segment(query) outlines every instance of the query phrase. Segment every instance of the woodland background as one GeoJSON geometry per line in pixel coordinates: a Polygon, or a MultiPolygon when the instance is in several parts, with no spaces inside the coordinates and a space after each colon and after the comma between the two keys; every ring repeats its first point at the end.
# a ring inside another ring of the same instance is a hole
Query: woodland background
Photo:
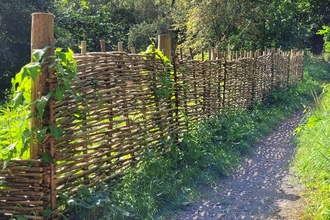
{"type": "MultiPolygon", "coordinates": [[[[316,0],[137,0],[31,0],[27,1],[17,0],[0,0],[0,101],[4,102],[11,86],[10,80],[21,67],[30,61],[30,40],[31,12],[52,12],[55,16],[55,35],[57,47],[69,47],[78,52],[81,39],[87,41],[88,51],[100,51],[99,39],[106,39],[107,50],[116,50],[118,41],[122,41],[127,49],[131,46],[135,47],[138,52],[144,50],[151,42],[156,40],[158,34],[171,34],[173,47],[178,46],[187,48],[218,47],[224,50],[253,50],[274,47],[284,49],[308,49],[317,54],[322,53],[324,37],[315,33],[330,22],[330,1],[316,0]]],[[[196,49],[193,53],[199,53],[196,49]]]]}

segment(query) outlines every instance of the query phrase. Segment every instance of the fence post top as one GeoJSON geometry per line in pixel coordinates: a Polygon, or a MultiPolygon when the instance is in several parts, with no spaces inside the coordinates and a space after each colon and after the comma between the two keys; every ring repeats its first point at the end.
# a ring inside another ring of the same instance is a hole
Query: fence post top
{"type": "Polygon", "coordinates": [[[32,16],[41,15],[46,16],[50,16],[55,17],[55,15],[51,13],[39,12],[36,12],[32,13],[32,16]]]}

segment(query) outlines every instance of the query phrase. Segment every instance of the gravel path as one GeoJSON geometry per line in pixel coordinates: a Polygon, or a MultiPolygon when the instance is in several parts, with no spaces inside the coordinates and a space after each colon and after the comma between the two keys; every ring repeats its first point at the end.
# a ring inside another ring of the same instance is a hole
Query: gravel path
{"type": "Polygon", "coordinates": [[[289,163],[294,152],[294,146],[292,142],[293,132],[298,125],[303,115],[298,111],[291,118],[280,124],[277,130],[261,139],[252,149],[252,155],[244,159],[237,171],[230,176],[223,177],[214,187],[201,187],[198,189],[202,196],[201,200],[192,205],[185,207],[178,213],[172,217],[172,219],[183,220],[192,220],[197,219],[212,220],[219,219],[224,220],[247,219],[264,219],[299,219],[299,210],[303,205],[303,200],[299,198],[302,191],[302,186],[299,181],[289,169],[289,163]]]}

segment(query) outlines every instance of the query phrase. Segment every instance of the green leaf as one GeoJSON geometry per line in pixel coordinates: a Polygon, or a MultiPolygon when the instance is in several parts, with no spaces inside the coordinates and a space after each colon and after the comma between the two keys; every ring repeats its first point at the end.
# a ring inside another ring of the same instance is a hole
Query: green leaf
{"type": "Polygon", "coordinates": [[[38,129],[36,138],[37,138],[38,143],[41,143],[46,133],[47,129],[47,127],[42,127],[38,129]]]}
{"type": "Polygon", "coordinates": [[[52,163],[53,159],[51,155],[48,153],[43,152],[39,152],[39,153],[41,157],[42,162],[51,163],[52,163]]]}
{"type": "Polygon", "coordinates": [[[7,166],[9,162],[12,158],[12,154],[9,154],[5,160],[4,161],[2,171],[4,171],[7,166]]]}
{"type": "Polygon", "coordinates": [[[53,126],[55,125],[50,125],[50,131],[53,136],[58,140],[60,139],[60,137],[63,133],[63,129],[59,127],[53,126]]]}
{"type": "Polygon", "coordinates": [[[26,67],[27,66],[25,66],[21,68],[20,72],[17,73],[14,78],[13,77],[11,81],[12,83],[12,87],[15,92],[18,88],[18,87],[23,81],[25,77],[29,77],[30,74],[29,73],[26,67]]]}
{"type": "Polygon", "coordinates": [[[13,102],[13,108],[15,108],[23,103],[23,93],[24,92],[21,91],[17,92],[13,100],[14,104],[13,102]]]}
{"type": "Polygon", "coordinates": [[[65,88],[70,88],[71,84],[70,80],[68,78],[64,77],[63,76],[63,80],[65,88]]]}
{"type": "Polygon", "coordinates": [[[23,215],[18,215],[17,218],[17,220],[27,220],[27,218],[23,215]]]}
{"type": "Polygon", "coordinates": [[[163,93],[164,93],[164,97],[167,99],[171,98],[170,97],[170,91],[168,90],[164,90],[163,93]]]}
{"type": "Polygon", "coordinates": [[[62,102],[65,91],[65,89],[63,88],[57,87],[55,93],[56,98],[61,102],[62,102]]]}
{"type": "Polygon", "coordinates": [[[73,56],[74,54],[74,53],[71,48],[68,48],[68,53],[73,56]]]}
{"type": "Polygon", "coordinates": [[[52,210],[47,209],[42,211],[44,217],[51,217],[52,213],[52,210]]]}
{"type": "Polygon", "coordinates": [[[32,130],[26,129],[25,130],[22,134],[22,139],[23,143],[22,144],[22,148],[20,154],[21,157],[27,149],[28,151],[29,145],[30,147],[30,142],[31,136],[33,132],[32,130]]]}
{"type": "Polygon", "coordinates": [[[63,62],[66,63],[67,61],[67,57],[65,53],[63,52],[58,52],[57,55],[60,59],[62,63],[63,62]]]}
{"type": "Polygon", "coordinates": [[[38,49],[34,50],[34,51],[32,55],[33,58],[35,62],[40,62],[43,56],[49,47],[50,46],[47,46],[42,49],[38,49]]]}
{"type": "Polygon", "coordinates": [[[39,74],[41,69],[41,67],[40,63],[32,63],[34,64],[29,64],[26,66],[27,70],[29,73],[33,81],[35,82],[35,80],[39,74]]]}
{"type": "Polygon", "coordinates": [[[18,143],[18,141],[16,141],[16,142],[11,144],[7,147],[8,151],[13,151],[18,143]]]}
{"type": "Polygon", "coordinates": [[[41,120],[43,116],[44,111],[47,103],[49,99],[52,95],[54,93],[50,92],[45,96],[42,96],[37,102],[38,118],[39,119],[41,120]]]}
{"type": "Polygon", "coordinates": [[[77,95],[75,92],[71,91],[71,93],[73,96],[76,102],[78,102],[84,99],[84,98],[77,93],[77,95]]]}

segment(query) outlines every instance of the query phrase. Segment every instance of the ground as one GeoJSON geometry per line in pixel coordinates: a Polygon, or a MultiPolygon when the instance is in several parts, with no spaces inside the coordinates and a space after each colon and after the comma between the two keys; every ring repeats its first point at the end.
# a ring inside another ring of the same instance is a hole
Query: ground
{"type": "Polygon", "coordinates": [[[211,220],[219,219],[224,220],[247,219],[259,220],[274,219],[287,219],[292,220],[297,219],[301,219],[300,213],[305,203],[301,197],[303,190],[303,186],[290,168],[289,164],[294,154],[293,133],[303,116],[301,112],[296,112],[291,118],[280,124],[274,132],[262,138],[252,149],[252,154],[244,158],[242,163],[233,174],[222,178],[212,187],[201,186],[197,189],[202,195],[199,201],[191,205],[184,207],[170,219],[185,220],[192,220],[196,219],[211,220]]]}

